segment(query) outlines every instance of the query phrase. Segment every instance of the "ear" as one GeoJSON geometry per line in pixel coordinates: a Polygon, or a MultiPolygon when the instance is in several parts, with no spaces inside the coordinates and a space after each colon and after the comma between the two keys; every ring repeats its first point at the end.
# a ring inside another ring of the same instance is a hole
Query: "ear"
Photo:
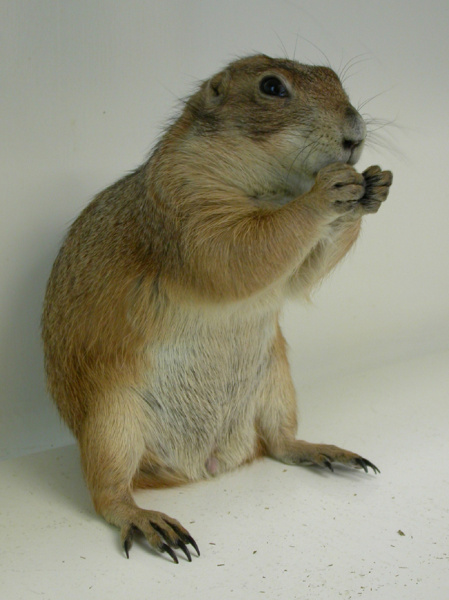
{"type": "Polygon", "coordinates": [[[223,103],[227,96],[229,90],[231,77],[229,72],[230,71],[226,70],[217,74],[208,81],[206,87],[206,100],[208,104],[214,105],[218,105],[223,103]]]}

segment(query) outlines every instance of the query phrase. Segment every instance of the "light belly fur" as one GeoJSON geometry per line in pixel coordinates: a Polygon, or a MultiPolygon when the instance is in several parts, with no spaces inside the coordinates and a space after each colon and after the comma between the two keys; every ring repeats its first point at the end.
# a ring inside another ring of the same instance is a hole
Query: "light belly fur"
{"type": "Polygon", "coordinates": [[[146,436],[150,452],[163,461],[163,467],[192,480],[208,477],[234,468],[254,456],[257,440],[255,424],[259,402],[263,395],[263,386],[269,371],[276,328],[277,314],[272,309],[262,314],[258,311],[242,321],[242,315],[233,314],[198,318],[196,313],[187,314],[176,334],[163,343],[158,343],[149,350],[150,369],[140,394],[145,401],[145,410],[148,415],[146,436]]]}

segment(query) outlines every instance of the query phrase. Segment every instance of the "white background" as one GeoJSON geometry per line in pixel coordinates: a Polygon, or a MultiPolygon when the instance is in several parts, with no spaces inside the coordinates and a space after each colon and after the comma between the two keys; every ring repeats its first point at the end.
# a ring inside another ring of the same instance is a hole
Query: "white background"
{"type": "Polygon", "coordinates": [[[121,598],[312,599],[375,597],[394,600],[449,597],[448,553],[449,355],[449,201],[448,186],[449,10],[447,1],[279,0],[102,1],[98,0],[0,0],[1,217],[0,222],[0,458],[9,458],[0,464],[0,596],[14,600],[41,597],[47,599],[121,598]],[[330,62],[340,74],[348,66],[345,85],[355,107],[370,99],[361,112],[392,124],[378,130],[366,149],[358,168],[378,164],[395,172],[389,200],[377,215],[367,216],[358,246],[316,292],[313,306],[288,305],[283,319],[302,416],[301,435],[312,441],[327,441],[364,453],[383,470],[380,476],[290,468],[267,459],[209,482],[178,489],[139,493],[139,504],[172,514],[191,530],[202,550],[202,558],[175,566],[136,543],[128,562],[118,548],[118,532],[95,516],[80,471],[73,441],[45,392],[39,331],[40,314],[46,280],[66,229],[94,194],[143,161],[167,122],[177,112],[177,99],[189,94],[197,80],[210,76],[234,57],[258,51],[314,63],[330,62]]]}
{"type": "Polygon", "coordinates": [[[285,331],[291,347],[291,361],[296,383],[338,372],[448,348],[449,331],[449,196],[447,191],[449,67],[448,2],[368,1],[193,0],[189,1],[31,1],[1,2],[1,227],[0,244],[1,406],[0,457],[14,456],[66,443],[71,440],[45,393],[39,332],[39,320],[46,279],[66,229],[93,195],[144,160],[168,119],[177,112],[177,99],[189,95],[198,80],[209,76],[235,57],[258,51],[275,56],[295,55],[299,61],[321,63],[327,59],[339,73],[349,64],[345,85],[355,106],[371,99],[361,112],[394,123],[379,130],[362,157],[359,168],[378,163],[394,172],[394,185],[387,203],[377,215],[368,216],[357,247],[314,296],[314,307],[289,306],[285,314],[285,331]]]}

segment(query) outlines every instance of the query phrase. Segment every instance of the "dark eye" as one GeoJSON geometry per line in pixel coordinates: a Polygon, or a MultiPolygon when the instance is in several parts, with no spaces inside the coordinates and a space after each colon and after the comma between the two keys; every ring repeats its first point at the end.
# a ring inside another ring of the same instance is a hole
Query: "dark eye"
{"type": "Polygon", "coordinates": [[[282,82],[276,77],[272,76],[266,76],[260,83],[260,91],[267,95],[281,97],[288,97],[288,92],[286,88],[282,82]]]}

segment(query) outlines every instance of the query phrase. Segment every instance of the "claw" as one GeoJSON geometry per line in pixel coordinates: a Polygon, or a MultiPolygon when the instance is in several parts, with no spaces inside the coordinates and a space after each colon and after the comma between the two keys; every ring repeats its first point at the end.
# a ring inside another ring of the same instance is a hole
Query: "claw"
{"type": "Polygon", "coordinates": [[[133,525],[127,527],[122,530],[122,543],[127,559],[129,559],[129,550],[130,550],[132,546],[135,528],[133,525]]]}
{"type": "Polygon", "coordinates": [[[191,554],[190,553],[187,547],[184,542],[180,541],[178,541],[178,547],[183,551],[186,556],[188,561],[191,562],[192,562],[191,554]]]}
{"type": "Polygon", "coordinates": [[[353,460],[359,467],[363,468],[366,473],[368,473],[368,466],[372,469],[375,474],[380,473],[380,470],[372,463],[368,460],[360,457],[353,460]]]}
{"type": "Polygon", "coordinates": [[[367,474],[368,472],[368,471],[366,463],[363,458],[358,458],[360,459],[356,459],[357,464],[361,466],[367,474]]]}
{"type": "Polygon", "coordinates": [[[366,459],[363,460],[365,460],[365,464],[372,469],[375,474],[380,474],[380,470],[372,463],[366,459]]]}
{"type": "Polygon", "coordinates": [[[197,556],[200,556],[200,552],[198,546],[192,536],[189,534],[180,530],[176,525],[172,524],[170,524],[172,528],[182,540],[184,542],[188,544],[191,544],[195,550],[197,554],[197,556]]]}
{"type": "Polygon", "coordinates": [[[179,561],[175,553],[172,548],[171,548],[166,544],[161,544],[161,546],[159,548],[162,553],[165,552],[167,552],[170,556],[174,562],[175,564],[179,564],[179,561]]]}
{"type": "Polygon", "coordinates": [[[200,556],[200,552],[198,546],[193,538],[189,535],[187,537],[188,544],[189,542],[194,548],[197,554],[197,556],[200,556]]]}
{"type": "Polygon", "coordinates": [[[174,532],[175,532],[179,539],[175,540],[171,539],[167,532],[156,523],[150,522],[151,525],[164,541],[164,543],[160,547],[161,552],[167,552],[171,556],[175,563],[179,562],[175,553],[171,546],[173,545],[183,551],[188,561],[192,563],[192,558],[189,550],[186,544],[189,543],[193,546],[196,551],[198,556],[200,555],[199,549],[195,541],[188,533],[184,533],[181,529],[174,524],[167,521],[167,523],[174,532]]]}
{"type": "Polygon", "coordinates": [[[332,472],[334,472],[334,470],[331,462],[329,461],[331,460],[325,460],[323,464],[332,472]]]}
{"type": "Polygon", "coordinates": [[[153,528],[160,536],[165,542],[168,546],[172,546],[177,545],[177,544],[176,540],[171,539],[168,533],[160,526],[156,523],[150,521],[150,524],[153,528]]]}

